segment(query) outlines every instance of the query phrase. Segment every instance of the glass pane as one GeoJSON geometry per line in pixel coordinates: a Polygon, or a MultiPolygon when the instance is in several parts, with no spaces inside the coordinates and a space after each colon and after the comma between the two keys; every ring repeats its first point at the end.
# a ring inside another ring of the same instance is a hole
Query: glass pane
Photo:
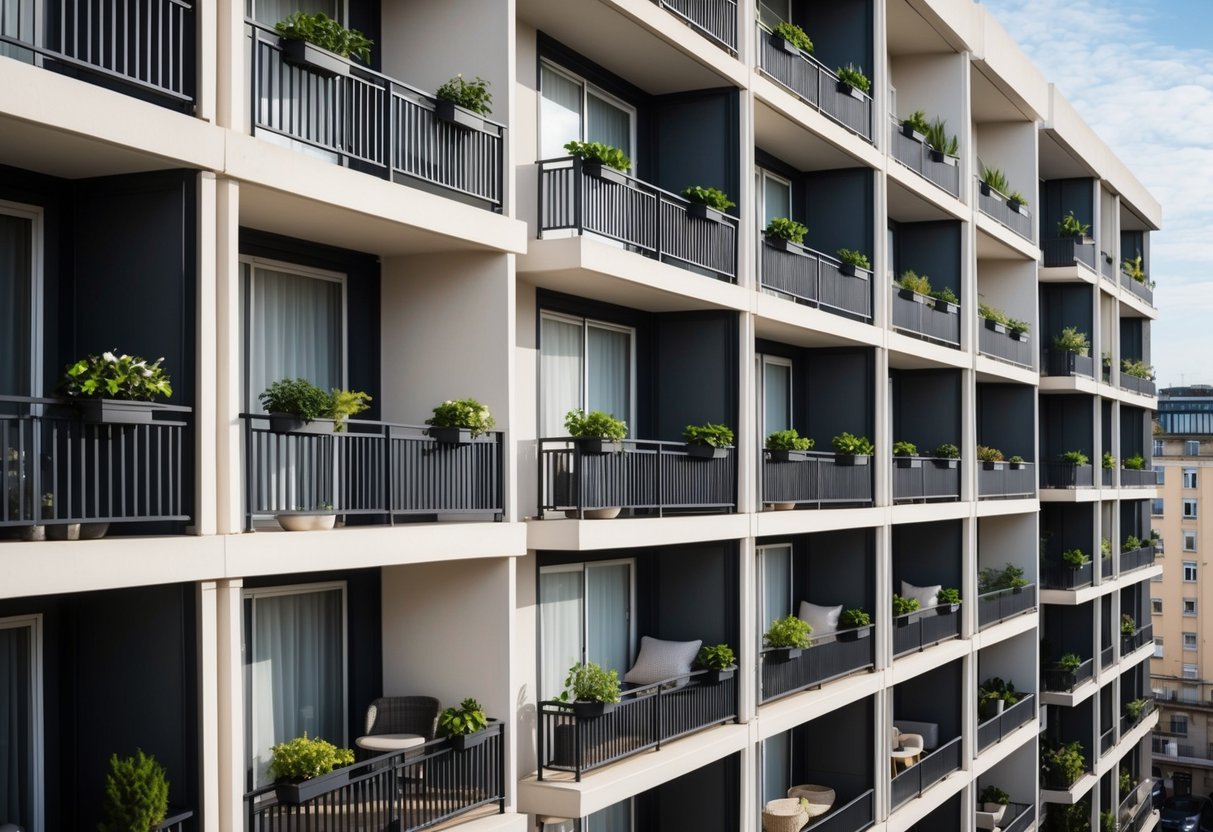
{"type": "Polygon", "coordinates": [[[540,391],[540,429],[543,436],[565,436],[564,418],[568,411],[582,408],[583,372],[583,328],[581,324],[543,316],[541,320],[540,391]]]}
{"type": "Polygon", "coordinates": [[[588,384],[588,410],[599,410],[629,422],[629,433],[631,433],[631,333],[589,325],[587,366],[588,384]]]}
{"type": "Polygon", "coordinates": [[[762,582],[762,607],[760,611],[759,632],[764,633],[773,619],[788,615],[791,611],[791,548],[786,546],[763,548],[760,552],[760,574],[762,582]]]}
{"type": "Polygon", "coordinates": [[[540,73],[540,157],[546,159],[562,157],[568,155],[563,146],[570,141],[582,139],[582,97],[583,89],[581,83],[566,76],[543,64],[540,73]]]}
{"type": "Polygon", "coordinates": [[[287,17],[296,10],[310,13],[322,12],[335,19],[344,23],[344,4],[337,0],[246,0],[246,14],[258,22],[270,26],[287,17]]]}
{"type": "Polygon", "coordinates": [[[541,661],[539,694],[542,701],[560,695],[569,668],[582,659],[583,617],[583,572],[577,571],[541,572],[539,585],[541,661]]]}
{"type": "Polygon", "coordinates": [[[31,354],[32,230],[31,222],[27,219],[0,214],[0,395],[31,396],[30,382],[31,354]]]}
{"type": "Polygon", "coordinates": [[[590,91],[587,96],[587,115],[586,140],[603,143],[620,149],[632,159],[634,153],[631,142],[631,113],[590,91]]]}
{"type": "Polygon", "coordinates": [[[769,738],[762,743],[762,801],[764,805],[771,800],[786,798],[790,786],[789,779],[788,762],[790,758],[790,732],[783,732],[769,738]]]}
{"type": "Polygon", "coordinates": [[[790,0],[761,0],[758,5],[758,14],[760,22],[767,27],[773,29],[779,22],[790,20],[790,0]]]}
{"type": "Polygon", "coordinates": [[[24,829],[32,829],[34,821],[33,766],[33,713],[31,651],[32,631],[28,626],[0,628],[0,821],[15,823],[24,829]]]}
{"type": "Polygon", "coordinates": [[[629,832],[632,828],[632,816],[631,805],[632,801],[627,799],[587,816],[582,832],[629,832]]]}
{"type": "Polygon", "coordinates": [[[791,429],[791,368],[787,365],[764,362],[763,373],[764,438],[774,431],[791,429]]]}
{"type": "Polygon", "coordinates": [[[769,224],[770,220],[776,217],[791,217],[791,191],[788,183],[763,175],[764,218],[763,223],[764,228],[769,224]]]}
{"type": "Polygon", "coordinates": [[[587,659],[600,665],[607,670],[616,669],[621,678],[631,665],[629,614],[631,581],[630,564],[613,564],[604,566],[586,565],[587,621],[587,659]]]}

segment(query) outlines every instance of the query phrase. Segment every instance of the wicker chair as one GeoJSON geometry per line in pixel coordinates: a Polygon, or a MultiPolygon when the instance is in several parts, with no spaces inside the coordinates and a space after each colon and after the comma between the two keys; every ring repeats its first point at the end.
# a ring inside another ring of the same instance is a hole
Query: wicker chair
{"type": "Polygon", "coordinates": [[[428,740],[436,738],[438,717],[440,712],[440,704],[437,698],[425,696],[401,696],[399,697],[384,697],[374,700],[368,708],[366,718],[366,735],[399,734],[416,734],[428,740]]]}

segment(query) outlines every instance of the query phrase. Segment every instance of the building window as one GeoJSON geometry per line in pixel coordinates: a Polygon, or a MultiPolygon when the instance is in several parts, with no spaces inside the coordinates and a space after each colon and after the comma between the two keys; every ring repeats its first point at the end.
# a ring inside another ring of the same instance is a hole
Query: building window
{"type": "Polygon", "coordinates": [[[1161,485],[1165,485],[1165,468],[1160,465],[1155,468],[1156,484],[1161,485]]]}
{"type": "MultiPolygon", "coordinates": [[[[1198,665],[1192,664],[1184,664],[1182,670],[1183,679],[1199,679],[1199,670],[1198,665]]],[[[1193,696],[1189,701],[1197,701],[1197,697],[1193,696]]],[[[1192,690],[1195,692],[1192,688],[1185,688],[1185,691],[1192,690]]],[[[1185,734],[1186,732],[1186,717],[1184,717],[1185,721],[1185,734]]]]}
{"type": "Polygon", "coordinates": [[[761,359],[761,390],[763,436],[768,436],[774,432],[790,429],[792,425],[792,363],[788,359],[763,355],[761,359]]]}
{"type": "Polygon", "coordinates": [[[34,309],[41,294],[37,252],[39,244],[40,215],[34,211],[0,202],[0,299],[5,300],[0,306],[0,395],[35,396],[40,394],[40,373],[35,371],[40,358],[38,348],[41,338],[38,325],[42,314],[34,309]]]}
{"type": "Polygon", "coordinates": [[[1183,615],[1188,616],[1195,616],[1197,613],[1197,600],[1193,598],[1183,598],[1183,615]]]}
{"type": "Polygon", "coordinates": [[[1164,501],[1160,498],[1151,499],[1151,512],[1152,516],[1163,516],[1164,512],[1164,501]]]}
{"type": "Polygon", "coordinates": [[[622,677],[631,665],[633,650],[634,567],[631,559],[557,565],[541,568],[539,585],[540,697],[550,700],[560,694],[569,667],[578,662],[594,662],[609,670],[615,670],[622,677]]]}
{"type": "Polygon", "coordinates": [[[778,217],[792,217],[792,186],[790,181],[767,170],[760,170],[759,174],[762,203],[759,218],[761,228],[765,229],[771,220],[778,217]]]}
{"type": "Polygon", "coordinates": [[[544,312],[541,317],[540,348],[541,436],[564,436],[564,419],[569,410],[602,411],[627,422],[631,432],[634,424],[635,360],[635,333],[633,329],[593,320],[544,312]]]}
{"type": "Polygon", "coordinates": [[[1153,439],[1153,456],[1156,457],[1164,455],[1164,444],[1162,439],[1153,439]]]}
{"type": "Polygon", "coordinates": [[[42,746],[41,619],[38,615],[19,618],[0,619],[0,818],[29,830],[42,829],[42,746]]]}
{"type": "Polygon", "coordinates": [[[637,158],[635,136],[636,113],[634,108],[562,68],[557,67],[544,61],[540,69],[540,148],[541,158],[549,159],[567,156],[564,145],[571,141],[599,142],[621,149],[631,160],[634,167],[637,158]]]}
{"type": "MultiPolygon", "coordinates": [[[[1170,733],[1182,736],[1186,736],[1188,732],[1188,719],[1187,715],[1177,714],[1172,714],[1170,720],[1170,733]]],[[[1185,665],[1185,675],[1188,667],[1194,667],[1190,665],[1185,665]]]]}
{"type": "Polygon", "coordinates": [[[1154,658],[1164,658],[1164,650],[1163,637],[1158,636],[1153,638],[1154,644],[1154,658]]]}
{"type": "Polygon", "coordinates": [[[1196,582],[1197,578],[1197,565],[1196,561],[1183,561],[1183,582],[1196,582]]]}
{"type": "Polygon", "coordinates": [[[1182,634],[1183,638],[1183,649],[1186,651],[1193,651],[1197,650],[1197,634],[1193,632],[1185,632],[1182,634]]]}
{"type": "Polygon", "coordinates": [[[1193,519],[1197,517],[1197,499],[1183,499],[1183,519],[1193,519]]]}
{"type": "Polygon", "coordinates": [[[1152,614],[1162,614],[1163,610],[1163,600],[1160,598],[1151,598],[1152,614]]]}
{"type": "Polygon", "coordinates": [[[1193,552],[1197,551],[1196,534],[1194,531],[1183,531],[1183,543],[1184,551],[1189,552],[1193,552]]]}
{"type": "Polygon", "coordinates": [[[1199,446],[1200,444],[1198,440],[1187,440],[1184,444],[1184,456],[1199,456],[1199,446]]]}
{"type": "Polygon", "coordinates": [[[1183,489],[1193,489],[1197,488],[1197,469],[1193,468],[1183,468],[1183,489]]]}

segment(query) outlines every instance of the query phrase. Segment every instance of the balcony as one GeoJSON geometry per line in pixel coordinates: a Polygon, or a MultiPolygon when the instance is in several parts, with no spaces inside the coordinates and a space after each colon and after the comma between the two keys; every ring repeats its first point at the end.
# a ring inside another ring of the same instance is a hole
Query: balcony
{"type": "Polygon", "coordinates": [[[893,777],[891,783],[891,806],[894,811],[912,799],[920,796],[926,790],[960,767],[961,745],[962,738],[958,736],[925,756],[921,761],[893,777]]]}
{"type": "Polygon", "coordinates": [[[325,420],[310,423],[299,433],[274,433],[267,414],[241,414],[245,427],[245,530],[252,530],[254,517],[329,514],[379,517],[381,522],[392,524],[400,516],[483,515],[500,520],[503,514],[503,435],[497,430],[458,444],[441,443],[428,436],[428,428],[364,420],[347,420],[347,430],[337,434],[325,420]]]}
{"type": "Polygon", "coordinates": [[[1013,589],[1001,589],[979,595],[977,603],[978,629],[981,630],[1010,618],[1035,609],[1037,605],[1036,585],[1029,585],[1024,587],[1013,589]]]}
{"type": "Polygon", "coordinates": [[[1073,568],[1063,565],[1055,565],[1047,564],[1042,561],[1040,569],[1041,588],[1046,589],[1074,590],[1093,584],[1093,562],[1088,561],[1078,568],[1073,568]]]}
{"type": "Polygon", "coordinates": [[[1123,658],[1145,646],[1153,642],[1153,631],[1152,624],[1146,624],[1128,635],[1122,635],[1121,642],[1121,657],[1123,658]]]}
{"type": "Polygon", "coordinates": [[[118,88],[134,96],[188,113],[193,111],[196,73],[194,4],[180,0],[127,0],[120,8],[79,0],[48,0],[37,5],[19,0],[0,0],[0,43],[9,46],[2,54],[105,87],[118,88]]]}
{"type": "Polygon", "coordinates": [[[1041,465],[1041,475],[1040,488],[1070,488],[1093,487],[1093,467],[1089,464],[1082,465],[1066,462],[1046,462],[1041,465]]]}
{"type": "Polygon", "coordinates": [[[977,470],[978,499],[1017,498],[1030,498],[1036,495],[1036,478],[1035,463],[1017,463],[995,462],[982,464],[977,470]]]}
{"type": "Polygon", "coordinates": [[[1153,379],[1137,377],[1122,371],[1119,376],[1119,384],[1120,388],[1140,395],[1153,397],[1157,395],[1155,382],[1153,379]]]}
{"type": "Polygon", "coordinates": [[[727,215],[700,217],[689,214],[691,202],[613,169],[585,164],[578,157],[539,161],[539,202],[540,236],[554,232],[572,232],[578,235],[593,234],[618,243],[644,256],[707,274],[726,281],[735,281],[737,268],[737,219],[727,215]]]}
{"type": "Polygon", "coordinates": [[[764,505],[780,508],[804,507],[817,508],[827,505],[869,505],[873,502],[872,465],[841,465],[837,463],[835,455],[827,452],[790,452],[786,462],[776,458],[776,454],[764,449],[763,454],[761,492],[764,505]]]}
{"type": "Polygon", "coordinates": [[[1080,664],[1076,670],[1068,670],[1057,667],[1041,667],[1041,684],[1044,691],[1064,693],[1070,693],[1074,691],[1080,686],[1093,678],[1094,660],[1088,659],[1080,664]]]}
{"type": "Polygon", "coordinates": [[[978,179],[978,207],[980,211],[1029,242],[1033,240],[1033,222],[1031,213],[1022,204],[1013,210],[1007,197],[986,185],[978,179]]]}
{"type": "Polygon", "coordinates": [[[851,832],[861,832],[871,827],[875,821],[874,790],[869,789],[839,808],[813,819],[802,828],[802,832],[851,832]]]}
{"type": "Polygon", "coordinates": [[[873,624],[815,638],[810,646],[792,657],[787,649],[769,648],[761,651],[761,686],[760,704],[765,704],[783,697],[874,666],[874,651],[873,624]]]}
{"type": "Polygon", "coordinates": [[[959,349],[960,339],[960,305],[943,302],[905,289],[894,289],[892,304],[892,322],[896,329],[959,349]]]}
{"type": "Polygon", "coordinates": [[[1147,488],[1153,488],[1158,485],[1157,472],[1152,468],[1134,469],[1122,468],[1120,471],[1120,483],[1122,488],[1134,487],[1147,488]]]}
{"type": "Polygon", "coordinates": [[[893,498],[895,503],[958,500],[960,492],[960,479],[959,460],[929,457],[910,457],[898,456],[893,458],[893,498]]]}
{"type": "Polygon", "coordinates": [[[1152,798],[1153,782],[1152,778],[1145,778],[1123,799],[1117,810],[1118,827],[1119,832],[1139,832],[1147,826],[1154,813],[1152,798]]]}
{"type": "Polygon", "coordinates": [[[110,524],[159,521],[186,522],[190,520],[190,502],[185,495],[192,478],[193,447],[186,421],[190,408],[160,404],[138,403],[146,422],[138,423],[99,423],[88,420],[76,407],[58,399],[0,396],[0,448],[5,476],[0,484],[0,527],[19,528],[26,537],[102,536],[110,524]]]}
{"type": "Polygon", "coordinates": [[[1008,803],[1004,813],[1004,821],[1008,818],[1012,819],[1002,827],[1003,832],[1025,832],[1033,827],[1035,819],[1035,807],[1029,804],[1008,803]]]}
{"type": "Polygon", "coordinates": [[[1105,279],[1109,280],[1112,284],[1116,284],[1116,276],[1117,270],[1115,265],[1113,256],[1100,250],[1099,255],[1099,269],[1101,276],[1105,279]]]}
{"type": "Polygon", "coordinates": [[[711,671],[696,671],[687,676],[624,690],[619,703],[607,706],[603,713],[596,715],[580,713],[580,705],[555,701],[540,702],[538,733],[539,763],[538,779],[543,780],[545,770],[572,773],[579,783],[584,773],[651,749],[660,749],[664,743],[703,729],[728,722],[737,718],[737,675],[714,682],[709,681],[711,671]]]}
{"type": "Polygon", "coordinates": [[[1023,694],[1015,705],[1005,708],[1003,712],[978,724],[977,731],[977,751],[979,755],[993,745],[999,742],[1016,730],[1034,719],[1035,715],[1035,698],[1033,694],[1023,694]]]}
{"type": "Polygon", "coordinates": [[[983,318],[983,324],[978,331],[978,341],[979,351],[984,355],[1009,363],[1030,369],[1032,368],[1032,353],[1029,337],[1026,333],[1014,334],[1008,331],[1005,325],[983,318]]]}
{"type": "Polygon", "coordinates": [[[954,613],[948,605],[943,605],[910,613],[893,619],[893,652],[896,657],[919,651],[940,642],[960,637],[960,615],[954,613]]]}
{"type": "Polygon", "coordinates": [[[654,0],[657,5],[672,13],[692,28],[730,53],[735,55],[737,50],[737,3],[733,0],[654,0]]]}
{"type": "Polygon", "coordinates": [[[407,183],[412,181],[457,195],[498,212],[503,205],[505,126],[478,117],[475,124],[453,124],[436,117],[437,102],[431,95],[353,63],[347,75],[327,76],[285,60],[278,34],[271,28],[246,20],[251,58],[249,77],[254,133],[281,136],[331,156],[338,163],[392,181],[407,183]]]}
{"type": "Polygon", "coordinates": [[[1154,546],[1147,545],[1139,548],[1120,553],[1120,571],[1122,575],[1137,569],[1153,565],[1155,556],[1154,546]]]}
{"type": "Polygon", "coordinates": [[[1096,271],[1096,249],[1094,240],[1072,237],[1052,238],[1043,240],[1041,246],[1043,254],[1043,266],[1047,268],[1060,267],[1069,267],[1081,263],[1092,271],[1096,271]]]}
{"type": "Polygon", "coordinates": [[[959,185],[960,181],[958,159],[934,150],[931,146],[912,135],[906,135],[897,119],[893,117],[891,125],[891,147],[894,158],[899,162],[954,197],[959,198],[959,185]]]}
{"type": "Polygon", "coordinates": [[[1140,281],[1136,280],[1122,271],[1120,277],[1120,282],[1121,286],[1128,290],[1147,304],[1153,307],[1153,292],[1152,285],[1148,282],[1144,280],[1140,281]]]}
{"type": "Polygon", "coordinates": [[[1154,712],[1156,705],[1154,699],[1146,699],[1145,704],[1140,714],[1134,719],[1129,714],[1122,715],[1120,726],[1120,735],[1122,738],[1148,718],[1154,712]]]}
{"type": "Polygon", "coordinates": [[[830,312],[870,322],[872,317],[871,272],[860,268],[852,268],[845,272],[841,261],[815,250],[786,241],[769,240],[762,248],[761,279],[763,288],[789,296],[796,300],[830,312]]]}
{"type": "Polygon", "coordinates": [[[1050,376],[1083,376],[1094,380],[1094,362],[1092,357],[1088,355],[1081,355],[1067,350],[1045,349],[1043,353],[1043,374],[1050,376]]]}
{"type": "Polygon", "coordinates": [[[1101,733],[1099,743],[1101,756],[1107,754],[1115,744],[1116,740],[1116,728],[1112,727],[1101,733]]]}
{"type": "Polygon", "coordinates": [[[872,141],[872,98],[857,89],[843,92],[837,75],[811,56],[792,47],[784,49],[782,40],[763,30],[759,39],[759,65],[761,70],[807,104],[867,141],[872,141]]]}
{"type": "Polygon", "coordinates": [[[1114,648],[1110,645],[1102,648],[1100,655],[1100,666],[1101,670],[1106,670],[1112,666],[1115,662],[1115,655],[1114,648]]]}
{"type": "Polygon", "coordinates": [[[504,813],[505,738],[502,723],[490,723],[487,738],[479,745],[456,752],[444,736],[411,749],[382,755],[304,782],[313,787],[311,795],[298,803],[279,802],[274,784],[244,794],[248,829],[315,830],[395,829],[404,832],[425,829],[484,807],[495,806],[496,813],[504,813]]]}

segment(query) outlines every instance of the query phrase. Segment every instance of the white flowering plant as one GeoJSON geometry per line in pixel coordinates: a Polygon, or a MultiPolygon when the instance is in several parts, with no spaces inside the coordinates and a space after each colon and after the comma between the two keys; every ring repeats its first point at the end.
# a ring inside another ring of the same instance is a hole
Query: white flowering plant
{"type": "Polygon", "coordinates": [[[483,434],[494,427],[496,423],[487,406],[472,398],[457,400],[448,400],[433,409],[433,416],[426,420],[426,424],[436,427],[451,427],[469,429],[473,438],[483,434]]]}
{"type": "Polygon", "coordinates": [[[151,401],[158,397],[171,397],[172,389],[169,376],[162,368],[163,357],[150,361],[141,357],[127,354],[116,354],[116,350],[104,352],[101,356],[89,355],[67,366],[59,389],[63,394],[72,397],[151,401]]]}

